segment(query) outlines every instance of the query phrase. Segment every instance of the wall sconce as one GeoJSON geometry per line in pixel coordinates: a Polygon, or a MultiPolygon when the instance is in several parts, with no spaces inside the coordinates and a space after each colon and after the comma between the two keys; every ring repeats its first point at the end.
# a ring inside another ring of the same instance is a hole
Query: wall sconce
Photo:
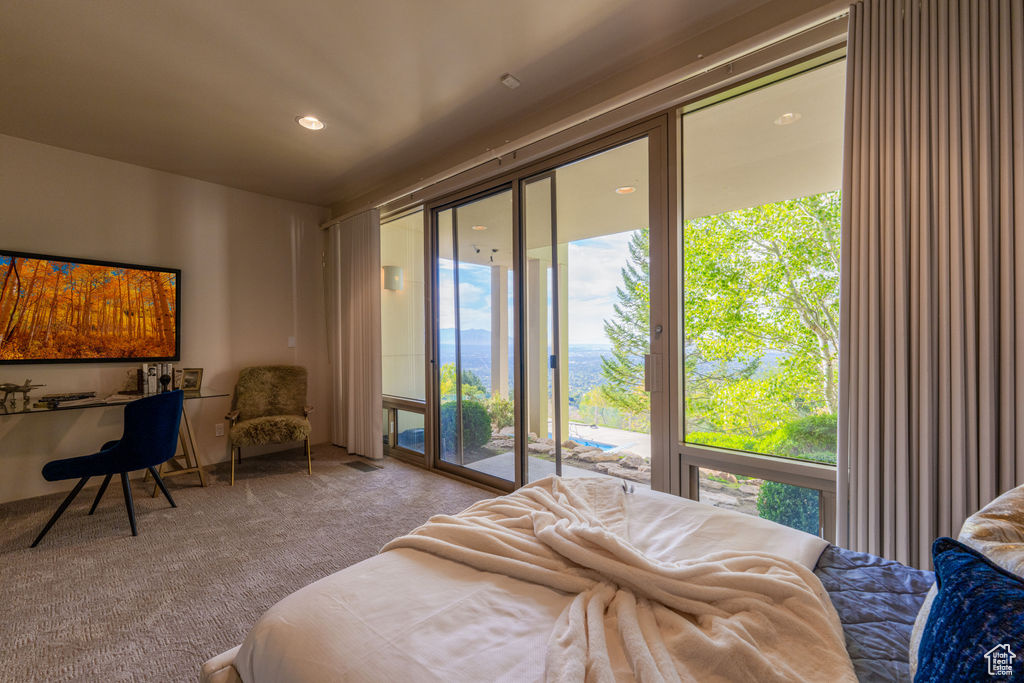
{"type": "Polygon", "coordinates": [[[384,287],[386,290],[399,291],[403,290],[403,271],[401,266],[384,266],[384,287]]]}

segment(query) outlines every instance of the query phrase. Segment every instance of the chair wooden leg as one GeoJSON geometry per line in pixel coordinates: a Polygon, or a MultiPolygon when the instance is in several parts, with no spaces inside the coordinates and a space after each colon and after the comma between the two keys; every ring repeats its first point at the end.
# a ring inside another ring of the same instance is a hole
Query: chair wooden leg
{"type": "Polygon", "coordinates": [[[105,477],[96,496],[88,514],[93,515],[99,503],[102,498],[113,475],[108,473],[105,477]]]}
{"type": "Polygon", "coordinates": [[[120,474],[125,502],[128,513],[133,537],[138,535],[133,500],[128,475],[125,471],[120,474]]]}
{"type": "Polygon", "coordinates": [[[305,441],[305,448],[307,456],[308,474],[310,475],[312,474],[311,465],[311,456],[309,440],[308,437],[305,441]]]}
{"type": "Polygon", "coordinates": [[[149,467],[148,472],[153,475],[154,478],[157,485],[170,504],[172,508],[177,508],[176,504],[170,494],[158,472],[154,467],[149,467]]]}
{"type": "Polygon", "coordinates": [[[233,486],[235,481],[235,456],[236,450],[241,450],[233,446],[231,448],[231,472],[230,485],[233,486]]]}
{"type": "Polygon", "coordinates": [[[65,499],[58,509],[50,519],[31,545],[30,547],[36,547],[42,539],[55,523],[67,508],[84,486],[90,477],[83,477],[65,499]]]}

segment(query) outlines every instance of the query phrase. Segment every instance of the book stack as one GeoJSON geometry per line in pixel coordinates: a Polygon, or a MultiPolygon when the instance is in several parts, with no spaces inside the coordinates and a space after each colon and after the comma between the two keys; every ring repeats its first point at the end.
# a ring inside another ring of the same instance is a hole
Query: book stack
{"type": "Polygon", "coordinates": [[[171,379],[167,390],[173,390],[180,387],[181,379],[181,370],[176,369],[172,363],[143,363],[138,372],[138,392],[145,394],[159,393],[163,388],[159,380],[161,376],[168,375],[171,379]]]}

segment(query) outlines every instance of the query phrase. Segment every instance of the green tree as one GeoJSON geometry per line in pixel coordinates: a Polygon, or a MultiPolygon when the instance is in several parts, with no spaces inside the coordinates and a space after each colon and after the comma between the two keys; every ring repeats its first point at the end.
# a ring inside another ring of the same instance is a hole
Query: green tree
{"type": "Polygon", "coordinates": [[[634,232],[629,243],[629,257],[626,265],[621,271],[622,283],[618,288],[613,320],[604,320],[604,331],[612,346],[611,357],[601,357],[601,372],[604,382],[599,389],[609,405],[631,415],[649,414],[650,397],[644,390],[644,375],[643,358],[649,351],[650,280],[649,273],[649,229],[645,227],[634,232]]]}
{"type": "Polygon", "coordinates": [[[485,402],[485,406],[490,417],[492,428],[495,432],[505,427],[514,426],[514,401],[509,398],[501,396],[497,393],[490,396],[485,402]]]}
{"type": "MultiPolygon", "coordinates": [[[[482,399],[486,397],[487,391],[480,377],[470,370],[462,370],[462,400],[477,399],[482,399]]],[[[447,363],[442,366],[440,376],[440,392],[442,400],[448,400],[456,398],[456,369],[454,363],[447,363]]]]}
{"type": "Polygon", "coordinates": [[[684,231],[684,300],[687,353],[686,367],[688,431],[736,433],[759,438],[803,416],[836,413],[838,400],[839,256],[840,195],[837,191],[689,220],[684,231]]]}
{"type": "Polygon", "coordinates": [[[607,399],[600,387],[593,387],[581,397],[579,404],[582,412],[589,417],[594,424],[605,424],[604,413],[608,405],[607,399]]]}

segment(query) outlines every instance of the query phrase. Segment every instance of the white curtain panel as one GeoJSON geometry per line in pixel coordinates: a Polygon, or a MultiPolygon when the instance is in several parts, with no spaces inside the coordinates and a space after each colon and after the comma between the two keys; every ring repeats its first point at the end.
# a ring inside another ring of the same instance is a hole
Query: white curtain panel
{"type": "Polygon", "coordinates": [[[939,535],[956,536],[964,519],[1005,490],[1024,482],[1024,0],[866,0],[851,6],[848,51],[847,106],[843,202],[841,398],[839,427],[838,536],[840,544],[922,567],[930,563],[930,543],[939,535]]]}
{"type": "Polygon", "coordinates": [[[331,226],[328,230],[326,269],[326,289],[328,346],[332,389],[331,438],[333,443],[346,448],[350,453],[376,459],[383,459],[383,432],[381,370],[381,284],[379,211],[371,210],[331,226]]]}

